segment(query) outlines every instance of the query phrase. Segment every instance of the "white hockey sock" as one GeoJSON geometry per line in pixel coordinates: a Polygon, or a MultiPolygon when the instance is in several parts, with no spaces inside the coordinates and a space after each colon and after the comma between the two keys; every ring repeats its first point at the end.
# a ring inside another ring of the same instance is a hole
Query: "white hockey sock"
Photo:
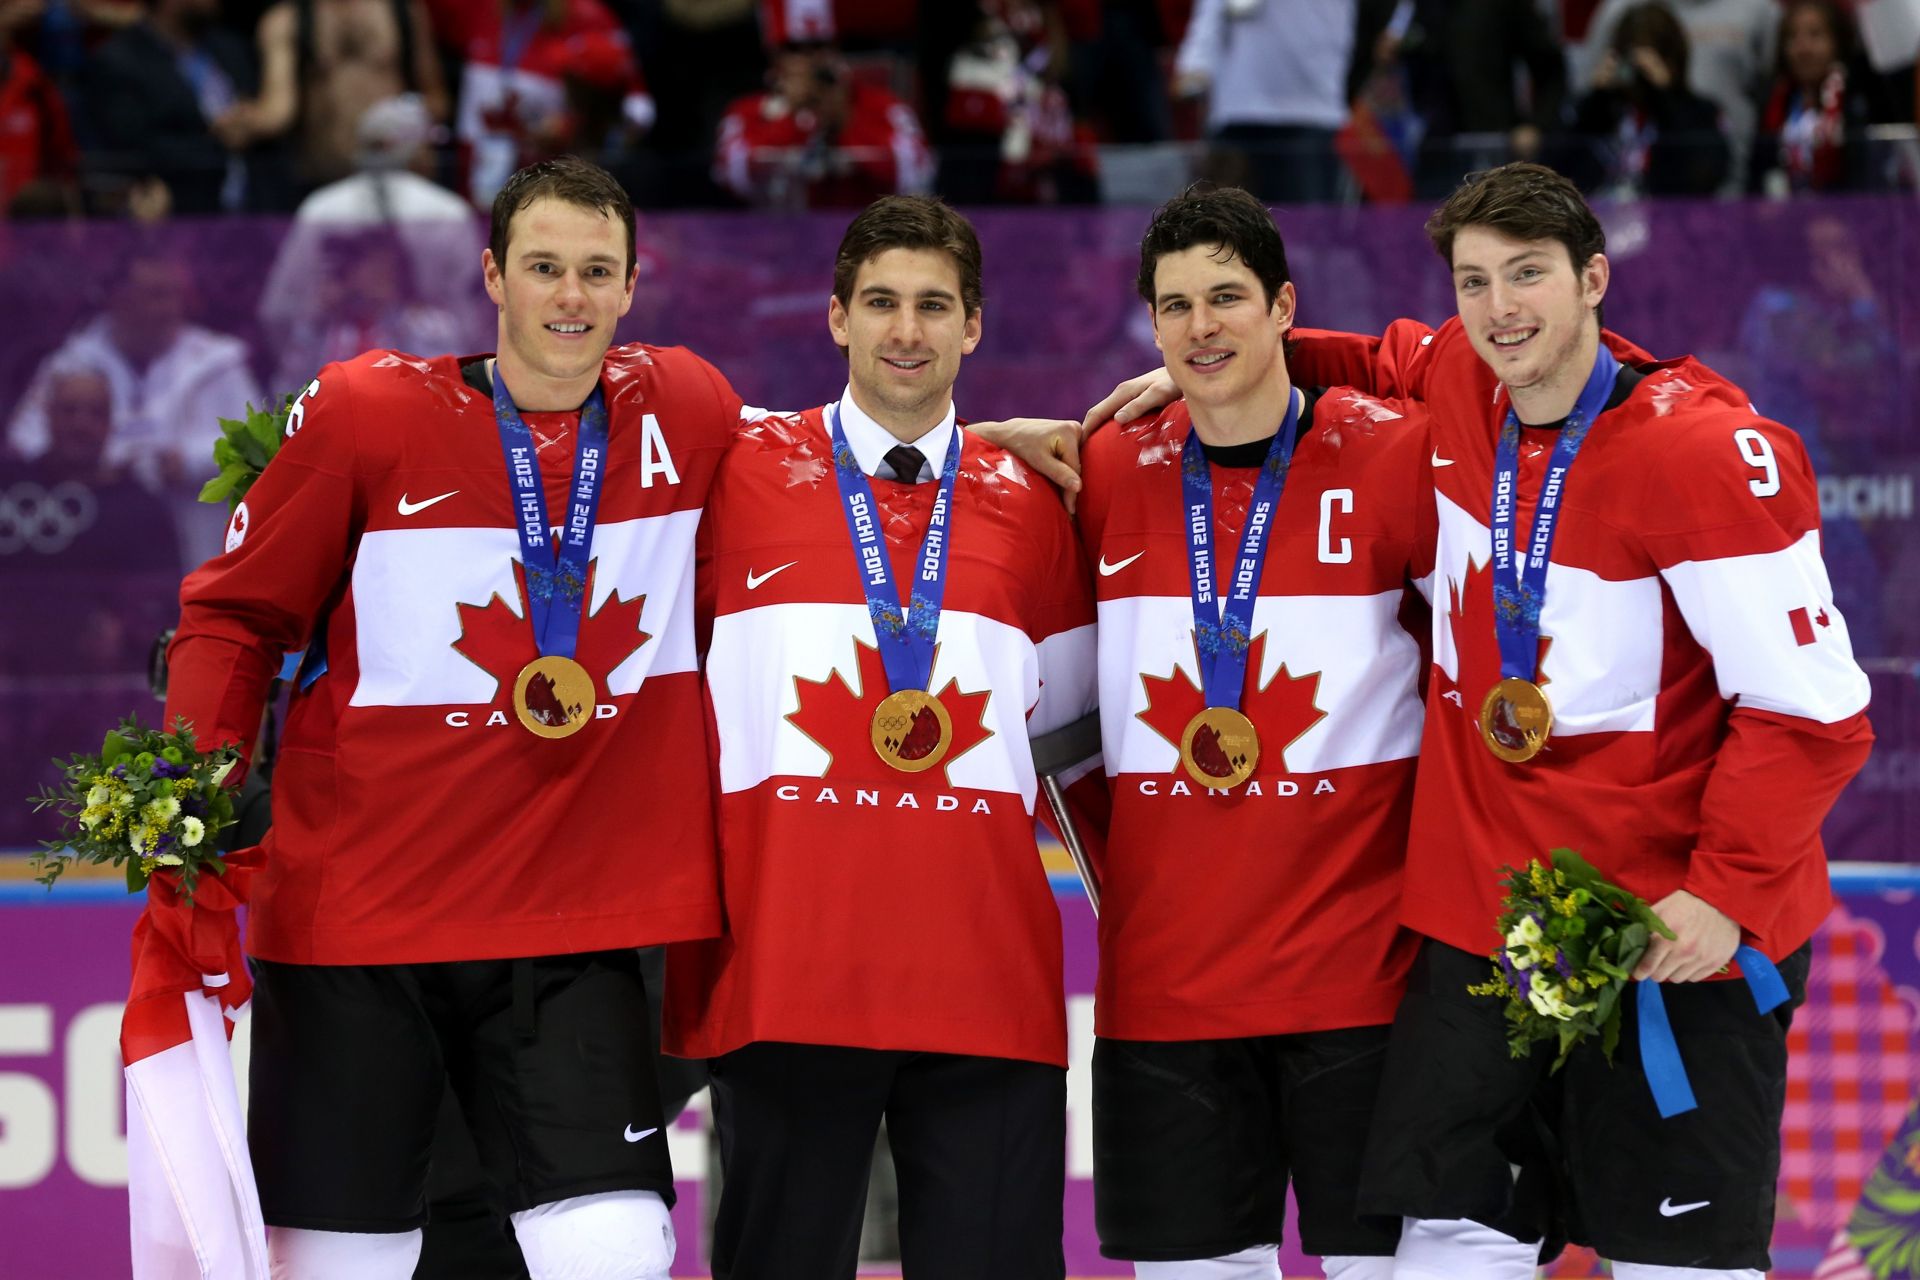
{"type": "Polygon", "coordinates": [[[421,1252],[424,1234],[419,1230],[395,1233],[351,1233],[275,1227],[268,1230],[268,1252],[272,1280],[339,1280],[342,1276],[362,1280],[411,1280],[421,1252]]]}
{"type": "Polygon", "coordinates": [[[675,1252],[675,1239],[669,1212],[660,1194],[651,1191],[629,1190],[574,1197],[511,1214],[516,1238],[533,1280],[666,1280],[675,1252]]]}
{"type": "Polygon", "coordinates": [[[1534,1280],[1540,1243],[1525,1243],[1471,1220],[1405,1219],[1392,1275],[1398,1280],[1534,1280]]]}
{"type": "Polygon", "coordinates": [[[1134,1266],[1136,1280],[1281,1280],[1276,1245],[1262,1245],[1239,1251],[1233,1254],[1209,1259],[1173,1261],[1135,1261],[1134,1266]]]}
{"type": "Polygon", "coordinates": [[[1392,1256],[1352,1255],[1328,1255],[1321,1258],[1322,1269],[1326,1280],[1395,1280],[1396,1270],[1396,1259],[1392,1256]]]}
{"type": "Polygon", "coordinates": [[[1670,1266],[1614,1261],[1611,1266],[1615,1280],[1764,1280],[1763,1272],[1757,1269],[1719,1269],[1670,1266]]]}

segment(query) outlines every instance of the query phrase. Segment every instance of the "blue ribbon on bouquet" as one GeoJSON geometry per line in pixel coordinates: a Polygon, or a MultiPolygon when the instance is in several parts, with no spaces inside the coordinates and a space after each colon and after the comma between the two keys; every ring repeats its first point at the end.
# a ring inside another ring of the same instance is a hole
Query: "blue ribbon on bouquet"
{"type": "MultiPolygon", "coordinates": [[[[1663,1120],[1698,1108],[1669,1020],[1659,982],[1640,980],[1635,987],[1642,1068],[1663,1120]]],[[[1774,964],[1758,950],[1742,944],[1734,954],[1761,1016],[1787,1002],[1790,995],[1774,964]]]]}

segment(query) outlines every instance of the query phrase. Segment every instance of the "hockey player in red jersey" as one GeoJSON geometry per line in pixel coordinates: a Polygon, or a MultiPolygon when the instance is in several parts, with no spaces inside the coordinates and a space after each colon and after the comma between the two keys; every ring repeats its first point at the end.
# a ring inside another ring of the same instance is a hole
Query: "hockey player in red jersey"
{"type": "Polygon", "coordinates": [[[1172,380],[1186,398],[1153,417],[1098,433],[1086,444],[1079,519],[1087,556],[1098,564],[1100,704],[1114,816],[1103,868],[1093,1081],[1096,1220],[1105,1254],[1132,1260],[1139,1277],[1275,1278],[1289,1183],[1299,1203],[1301,1243],[1343,1280],[1388,1277],[1400,1222],[1356,1217],[1359,1169],[1389,1029],[1416,943],[1394,920],[1420,734],[1424,586],[1434,539],[1423,412],[1345,388],[1315,391],[1292,380],[1285,350],[1296,300],[1279,231],[1254,196],[1231,188],[1187,193],[1158,210],[1142,244],[1138,284],[1172,380]]]}
{"type": "Polygon", "coordinates": [[[709,1057],[725,1180],[714,1231],[713,1270],[721,1277],[852,1277],[874,1139],[884,1116],[900,1181],[902,1254],[908,1275],[1007,1280],[1062,1276],[1066,1035],[1059,917],[1032,834],[1036,787],[1028,736],[1074,721],[1090,710],[1094,691],[1093,606],[1078,545],[1052,487],[957,422],[951,388],[981,332],[980,251],[971,226],[943,203],[920,197],[885,197],[851,222],[838,253],[828,324],[849,365],[849,389],[835,404],[765,419],[745,431],[721,463],[700,538],[699,613],[717,747],[726,936],[669,948],[666,1046],[682,1056],[709,1057]]]}
{"type": "Polygon", "coordinates": [[[1453,278],[1459,315],[1435,331],[1400,321],[1381,339],[1307,334],[1297,355],[1302,366],[1429,405],[1438,516],[1433,659],[1402,914],[1425,939],[1397,1020],[1361,1198],[1362,1208],[1406,1216],[1396,1276],[1529,1280],[1555,1223],[1608,1258],[1624,1280],[1699,1277],[1757,1280],[1768,1265],[1792,1005],[1804,997],[1810,938],[1832,904],[1819,825],[1868,752],[1867,691],[1821,561],[1817,491],[1805,451],[1792,430],[1759,416],[1739,389],[1692,358],[1661,361],[1600,331],[1598,312],[1611,280],[1601,227],[1571,183],[1539,165],[1515,164],[1471,177],[1427,224],[1453,278]],[[1678,936],[1655,939],[1633,976],[1662,984],[1665,1010],[1700,1106],[1664,1119],[1641,1063],[1637,990],[1614,1064],[1586,1045],[1552,1078],[1546,1054],[1510,1059],[1499,999],[1467,994],[1495,946],[1499,869],[1565,845],[1650,902],[1678,936]],[[1532,684],[1552,713],[1548,732],[1514,749],[1498,731],[1508,679],[1532,684]],[[1717,981],[1743,945],[1784,977],[1791,1003],[1762,1016],[1745,981],[1717,981]],[[1511,591],[1534,593],[1511,616],[1539,619],[1536,635],[1496,625],[1502,540],[1520,546],[1511,591]]]}
{"type": "Polygon", "coordinates": [[[234,516],[225,551],[186,580],[166,717],[190,721],[203,743],[252,741],[268,683],[286,652],[310,646],[310,667],[291,703],[275,781],[275,816],[248,927],[255,972],[250,1139],[276,1277],[409,1277],[420,1247],[428,1156],[439,1101],[450,1077],[534,1276],[664,1277],[672,1257],[671,1179],[634,947],[714,934],[721,924],[690,586],[695,532],[714,467],[740,421],[740,403],[719,373],[683,349],[608,345],[634,287],[632,206],[604,170],[560,159],[520,171],[496,199],[485,283],[500,312],[498,359],[417,358],[380,350],[322,370],[296,404],[284,444],[234,516]]]}

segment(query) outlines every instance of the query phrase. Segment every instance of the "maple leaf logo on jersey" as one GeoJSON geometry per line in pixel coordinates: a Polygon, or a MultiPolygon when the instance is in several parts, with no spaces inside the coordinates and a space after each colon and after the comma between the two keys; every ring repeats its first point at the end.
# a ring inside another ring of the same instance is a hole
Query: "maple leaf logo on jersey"
{"type": "MultiPolygon", "coordinates": [[[[1441,697],[1450,696],[1468,714],[1477,718],[1487,693],[1501,680],[1501,659],[1494,624],[1494,585],[1491,561],[1477,565],[1470,560],[1464,581],[1449,580],[1447,620],[1452,638],[1455,658],[1455,676],[1449,684],[1443,667],[1439,672],[1441,697]]],[[[1539,639],[1535,681],[1544,687],[1551,682],[1545,668],[1553,638],[1543,635],[1539,639]]]]}
{"type": "MultiPolygon", "coordinates": [[[[539,656],[530,622],[523,566],[516,560],[513,567],[519,614],[496,592],[484,606],[457,602],[462,631],[451,647],[497,680],[495,702],[512,690],[521,668],[539,656]]],[[[616,592],[596,611],[582,619],[574,656],[603,689],[608,675],[653,637],[639,628],[647,596],[621,599],[616,592]]],[[[564,717],[564,712],[548,681],[538,675],[530,681],[527,695],[530,709],[537,713],[544,710],[564,717]]],[[[589,602],[593,597],[597,562],[590,561],[582,594],[589,602]]]]}
{"type": "MultiPolygon", "coordinates": [[[[1320,672],[1294,677],[1284,662],[1264,687],[1257,684],[1268,633],[1263,631],[1251,639],[1247,655],[1247,682],[1240,709],[1254,724],[1262,742],[1263,772],[1267,761],[1278,760],[1281,773],[1288,771],[1284,752],[1326,715],[1316,704],[1320,672]]],[[[1141,675],[1148,705],[1136,717],[1178,749],[1190,721],[1206,707],[1205,698],[1184,667],[1177,667],[1168,677],[1141,675]]],[[[1237,771],[1211,729],[1204,727],[1195,735],[1194,756],[1201,768],[1216,777],[1226,777],[1237,771]]]]}
{"type": "MultiPolygon", "coordinates": [[[[876,762],[870,729],[876,708],[890,691],[884,665],[877,647],[855,640],[859,694],[855,692],[837,668],[820,681],[795,677],[799,706],[785,719],[830,755],[825,777],[844,776],[876,762]]],[[[941,766],[943,770],[991,735],[982,722],[991,691],[963,693],[952,678],[935,695],[947,711],[953,727],[953,741],[941,766]]],[[[907,759],[922,759],[932,750],[938,739],[938,721],[930,708],[923,708],[904,738],[900,754],[907,759]]]]}

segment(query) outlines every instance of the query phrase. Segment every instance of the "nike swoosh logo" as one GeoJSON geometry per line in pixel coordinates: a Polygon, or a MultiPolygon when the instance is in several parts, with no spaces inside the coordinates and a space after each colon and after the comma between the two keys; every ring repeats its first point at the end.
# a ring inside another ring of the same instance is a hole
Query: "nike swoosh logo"
{"type": "Polygon", "coordinates": [[[746,584],[749,591],[755,590],[774,576],[795,565],[798,561],[794,561],[779,566],[762,574],[756,574],[749,568],[746,584]]]}
{"type": "Polygon", "coordinates": [[[1709,1205],[1712,1201],[1704,1201],[1680,1205],[1674,1205],[1669,1197],[1664,1198],[1659,1207],[1659,1211],[1663,1217],[1672,1217],[1687,1213],[1709,1205]]]}
{"type": "Polygon", "coordinates": [[[1109,564],[1103,553],[1098,566],[1099,571],[1102,576],[1110,576],[1121,571],[1136,561],[1144,555],[1144,550],[1116,563],[1109,564]]]}
{"type": "Polygon", "coordinates": [[[458,489],[416,503],[410,502],[404,493],[398,501],[398,513],[403,516],[411,516],[453,496],[457,495],[458,489]]]}
{"type": "Polygon", "coordinates": [[[1444,459],[1438,454],[1437,449],[1432,452],[1431,465],[1436,468],[1454,465],[1454,460],[1450,459],[1444,459]]]}
{"type": "Polygon", "coordinates": [[[648,1128],[636,1133],[630,1125],[624,1129],[623,1136],[628,1143],[638,1142],[658,1132],[658,1127],[648,1128]]]}

